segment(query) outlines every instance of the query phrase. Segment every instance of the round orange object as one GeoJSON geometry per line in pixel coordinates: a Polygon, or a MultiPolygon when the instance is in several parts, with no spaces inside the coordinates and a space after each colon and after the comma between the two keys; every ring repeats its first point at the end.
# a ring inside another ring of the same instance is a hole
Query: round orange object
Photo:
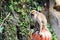
{"type": "Polygon", "coordinates": [[[37,31],[37,34],[36,32],[32,34],[32,40],[40,40],[41,38],[40,37],[40,33],[39,35],[37,31]]]}
{"type": "Polygon", "coordinates": [[[32,40],[51,40],[51,34],[48,30],[44,29],[41,31],[41,33],[36,32],[38,33],[35,32],[33,35],[32,33],[32,40]]]}
{"type": "Polygon", "coordinates": [[[40,38],[42,39],[40,40],[51,40],[51,36],[52,37],[50,32],[48,30],[44,29],[40,32],[42,33],[40,38]]]}

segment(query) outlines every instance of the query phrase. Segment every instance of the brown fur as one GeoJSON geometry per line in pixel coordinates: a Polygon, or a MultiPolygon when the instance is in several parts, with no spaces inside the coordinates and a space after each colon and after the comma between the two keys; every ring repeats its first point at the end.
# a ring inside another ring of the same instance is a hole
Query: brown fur
{"type": "Polygon", "coordinates": [[[38,24],[35,22],[38,22],[40,26],[40,30],[41,32],[42,28],[47,28],[47,20],[44,14],[41,13],[35,10],[32,10],[30,13],[33,20],[34,20],[36,26],[38,24]]]}

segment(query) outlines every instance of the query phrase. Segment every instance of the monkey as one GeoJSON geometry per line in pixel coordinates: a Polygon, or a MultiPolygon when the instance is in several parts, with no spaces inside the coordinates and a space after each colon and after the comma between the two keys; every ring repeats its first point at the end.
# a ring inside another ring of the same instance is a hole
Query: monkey
{"type": "Polygon", "coordinates": [[[33,11],[30,11],[31,18],[33,19],[36,27],[34,28],[38,28],[37,27],[36,25],[40,24],[38,25],[40,26],[39,33],[41,33],[42,29],[47,29],[47,20],[44,14],[42,14],[42,13],[35,10],[31,10],[33,11]]]}

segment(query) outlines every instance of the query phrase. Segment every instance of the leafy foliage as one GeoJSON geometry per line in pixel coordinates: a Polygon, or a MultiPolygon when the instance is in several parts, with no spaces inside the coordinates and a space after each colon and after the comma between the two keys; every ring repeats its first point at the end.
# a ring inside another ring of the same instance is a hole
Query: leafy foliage
{"type": "Polygon", "coordinates": [[[54,33],[53,29],[52,29],[50,24],[47,24],[47,26],[52,35],[52,40],[57,40],[56,34],[54,33]]]}

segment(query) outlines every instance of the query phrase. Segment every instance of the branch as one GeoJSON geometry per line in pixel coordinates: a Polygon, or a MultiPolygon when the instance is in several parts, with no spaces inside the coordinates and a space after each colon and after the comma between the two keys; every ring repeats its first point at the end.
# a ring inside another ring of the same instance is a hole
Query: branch
{"type": "Polygon", "coordinates": [[[2,25],[3,25],[5,20],[10,16],[10,12],[3,20],[0,26],[2,27],[2,25]]]}

